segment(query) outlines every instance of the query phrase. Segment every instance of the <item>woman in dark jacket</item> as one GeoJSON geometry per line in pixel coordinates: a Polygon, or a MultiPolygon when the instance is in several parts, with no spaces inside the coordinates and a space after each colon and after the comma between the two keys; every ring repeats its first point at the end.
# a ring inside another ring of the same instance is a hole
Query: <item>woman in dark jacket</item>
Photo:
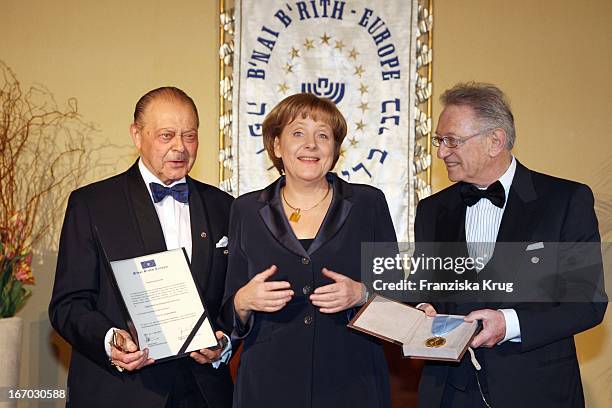
{"type": "Polygon", "coordinates": [[[346,121],[333,103],[310,94],[297,94],[284,99],[272,110],[263,123],[264,143],[269,156],[281,174],[280,178],[266,188],[239,197],[232,206],[229,236],[229,258],[224,306],[234,314],[234,336],[245,339],[234,395],[234,408],[334,408],[341,407],[390,408],[390,390],[386,363],[381,344],[375,339],[347,328],[348,320],[367,299],[369,291],[361,281],[361,245],[365,242],[395,242],[396,236],[383,192],[370,186],[346,183],[330,171],[338,160],[341,144],[346,134],[346,121]]]}

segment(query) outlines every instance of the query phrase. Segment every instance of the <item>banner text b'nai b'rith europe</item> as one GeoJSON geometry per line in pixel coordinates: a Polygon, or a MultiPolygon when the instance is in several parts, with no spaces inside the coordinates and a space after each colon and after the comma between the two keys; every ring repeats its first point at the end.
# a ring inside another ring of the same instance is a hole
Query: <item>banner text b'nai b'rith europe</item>
{"type": "Polygon", "coordinates": [[[233,145],[235,161],[232,183],[240,194],[263,188],[277,178],[278,174],[268,158],[263,145],[262,124],[264,118],[276,104],[289,95],[300,92],[308,92],[333,100],[347,120],[348,134],[342,146],[340,159],[333,171],[349,182],[370,184],[384,190],[399,239],[407,241],[411,218],[413,174],[410,159],[413,154],[414,133],[413,118],[415,69],[416,0],[320,1],[237,0],[236,5],[236,52],[234,66],[233,145]]]}

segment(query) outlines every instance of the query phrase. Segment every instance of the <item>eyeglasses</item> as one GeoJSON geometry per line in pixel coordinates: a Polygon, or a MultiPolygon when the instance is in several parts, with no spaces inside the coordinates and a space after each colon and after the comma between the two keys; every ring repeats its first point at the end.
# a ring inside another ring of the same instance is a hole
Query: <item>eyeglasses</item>
{"type": "Polygon", "coordinates": [[[487,133],[492,129],[484,129],[479,132],[469,136],[461,138],[449,136],[445,136],[441,137],[436,134],[436,136],[432,137],[431,141],[433,146],[438,147],[442,144],[448,148],[456,148],[461,145],[465,143],[470,139],[475,137],[487,133]]]}

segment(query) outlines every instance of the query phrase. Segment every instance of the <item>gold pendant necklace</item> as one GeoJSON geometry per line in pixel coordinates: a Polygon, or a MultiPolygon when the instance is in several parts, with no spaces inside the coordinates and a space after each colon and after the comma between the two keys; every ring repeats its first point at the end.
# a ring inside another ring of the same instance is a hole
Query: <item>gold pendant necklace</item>
{"type": "Polygon", "coordinates": [[[315,208],[323,202],[328,196],[331,189],[328,182],[328,188],[326,193],[322,199],[314,205],[308,208],[304,208],[304,209],[292,206],[285,197],[284,192],[284,188],[280,191],[283,199],[285,203],[289,208],[293,210],[288,221],[297,223],[301,216],[301,212],[305,212],[315,208]]]}

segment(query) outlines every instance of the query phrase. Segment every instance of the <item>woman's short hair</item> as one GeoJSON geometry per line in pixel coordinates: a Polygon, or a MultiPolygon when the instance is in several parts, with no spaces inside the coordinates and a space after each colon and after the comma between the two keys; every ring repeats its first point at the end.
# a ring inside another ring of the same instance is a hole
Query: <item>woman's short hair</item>
{"type": "Polygon", "coordinates": [[[281,175],[284,168],[282,159],[276,157],[274,151],[274,139],[280,136],[284,127],[299,117],[304,118],[308,117],[316,121],[321,121],[327,124],[331,127],[335,144],[334,149],[333,168],[337,162],[340,154],[340,149],[347,132],[347,127],[346,120],[333,102],[326,98],[320,98],[313,94],[307,93],[299,93],[290,96],[284,99],[275,106],[266,117],[263,123],[263,138],[264,146],[270,159],[281,175]]]}

